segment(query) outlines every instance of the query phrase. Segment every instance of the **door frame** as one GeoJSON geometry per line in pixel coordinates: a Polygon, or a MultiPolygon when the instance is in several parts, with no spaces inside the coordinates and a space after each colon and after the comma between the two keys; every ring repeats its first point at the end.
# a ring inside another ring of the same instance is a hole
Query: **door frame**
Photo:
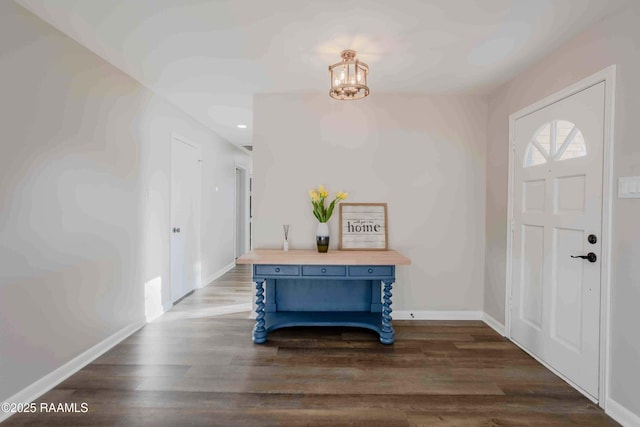
{"type": "MultiPolygon", "coordinates": [[[[600,355],[598,404],[604,409],[609,395],[610,345],[610,329],[611,253],[613,182],[613,161],[616,65],[612,65],[606,68],[514,113],[509,116],[509,134],[508,205],[506,269],[505,318],[505,336],[510,340],[511,332],[511,312],[513,237],[514,225],[513,216],[514,178],[515,124],[516,120],[564,99],[599,83],[605,82],[603,153],[602,202],[602,222],[601,287],[599,351],[600,355]]],[[[534,356],[538,360],[582,393],[581,389],[576,386],[562,375],[534,356]]]]}
{"type": "MultiPolygon", "coordinates": [[[[169,294],[170,304],[174,305],[172,290],[172,274],[171,267],[173,252],[171,241],[172,214],[173,195],[171,189],[172,181],[174,172],[173,163],[173,146],[175,141],[191,146],[196,150],[200,165],[202,165],[202,146],[175,132],[171,132],[170,137],[170,155],[169,178],[169,220],[170,224],[168,232],[169,240],[169,294]]],[[[199,222],[198,226],[197,253],[197,257],[200,264],[202,260],[202,173],[202,169],[200,166],[199,177],[196,192],[198,199],[198,218],[199,222]]],[[[202,287],[202,271],[197,279],[194,290],[198,289],[202,287]]]]}
{"type": "MultiPolygon", "coordinates": [[[[244,229],[244,246],[247,251],[251,250],[250,245],[251,238],[249,234],[251,229],[249,225],[250,220],[249,211],[249,207],[250,187],[249,189],[250,172],[249,167],[245,164],[236,160],[234,170],[234,180],[235,178],[235,170],[241,170],[243,175],[244,199],[242,217],[242,221],[244,229]]],[[[238,224],[240,215],[237,211],[237,201],[238,195],[236,189],[236,185],[234,182],[234,253],[234,262],[237,249],[237,237],[238,224]]]]}

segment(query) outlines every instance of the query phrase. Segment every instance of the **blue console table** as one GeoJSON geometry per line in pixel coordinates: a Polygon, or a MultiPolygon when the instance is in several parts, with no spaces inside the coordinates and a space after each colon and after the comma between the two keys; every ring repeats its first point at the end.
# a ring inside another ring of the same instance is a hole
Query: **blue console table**
{"type": "Polygon", "coordinates": [[[377,332],[383,344],[393,344],[395,337],[391,318],[392,286],[395,281],[395,269],[397,265],[409,265],[411,260],[394,251],[332,251],[322,254],[312,250],[283,251],[279,250],[255,250],[237,259],[238,264],[252,264],[256,293],[256,324],[253,331],[253,340],[257,345],[266,342],[268,332],[281,328],[296,326],[344,326],[368,328],[377,332]]]}

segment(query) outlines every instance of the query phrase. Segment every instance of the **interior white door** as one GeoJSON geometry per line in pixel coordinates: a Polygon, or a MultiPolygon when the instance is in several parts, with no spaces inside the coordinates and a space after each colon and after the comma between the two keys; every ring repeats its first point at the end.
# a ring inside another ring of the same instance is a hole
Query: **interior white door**
{"type": "Polygon", "coordinates": [[[171,194],[171,298],[174,303],[188,293],[200,286],[201,279],[200,258],[200,169],[199,148],[175,138],[172,143],[171,194]]]}
{"type": "Polygon", "coordinates": [[[597,399],[599,384],[600,294],[601,278],[602,180],[605,83],[602,82],[516,120],[513,137],[514,161],[513,212],[511,323],[510,338],[552,367],[585,392],[597,399]],[[590,254],[592,259],[572,258],[590,254]]]}
{"type": "Polygon", "coordinates": [[[236,198],[235,219],[236,231],[235,229],[236,239],[235,249],[236,249],[235,257],[238,258],[246,252],[245,245],[245,229],[246,225],[245,212],[245,178],[244,170],[236,167],[236,198]]]}

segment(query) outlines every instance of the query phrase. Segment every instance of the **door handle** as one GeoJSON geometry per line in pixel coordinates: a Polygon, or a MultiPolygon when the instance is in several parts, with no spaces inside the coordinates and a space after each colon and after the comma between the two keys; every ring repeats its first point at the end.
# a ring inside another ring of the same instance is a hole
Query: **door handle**
{"type": "Polygon", "coordinates": [[[597,259],[596,253],[591,252],[586,255],[581,255],[575,256],[571,255],[571,258],[576,258],[585,259],[592,263],[595,263],[597,259]]]}

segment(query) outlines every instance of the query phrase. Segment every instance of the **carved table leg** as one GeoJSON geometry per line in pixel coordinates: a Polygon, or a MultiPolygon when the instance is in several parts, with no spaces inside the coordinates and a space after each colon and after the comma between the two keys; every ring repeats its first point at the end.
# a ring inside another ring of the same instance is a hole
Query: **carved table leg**
{"type": "Polygon", "coordinates": [[[265,315],[264,292],[264,281],[255,282],[256,292],[256,303],[257,307],[255,311],[257,313],[256,324],[253,330],[253,342],[256,344],[261,344],[266,342],[267,332],[265,328],[265,321],[264,319],[265,315]]]}
{"type": "Polygon", "coordinates": [[[391,344],[394,342],[395,336],[394,330],[391,323],[392,319],[391,315],[392,309],[390,307],[392,303],[391,299],[392,295],[392,281],[384,281],[384,288],[383,290],[384,294],[383,298],[382,317],[382,330],[380,334],[380,342],[384,344],[391,344]]]}

